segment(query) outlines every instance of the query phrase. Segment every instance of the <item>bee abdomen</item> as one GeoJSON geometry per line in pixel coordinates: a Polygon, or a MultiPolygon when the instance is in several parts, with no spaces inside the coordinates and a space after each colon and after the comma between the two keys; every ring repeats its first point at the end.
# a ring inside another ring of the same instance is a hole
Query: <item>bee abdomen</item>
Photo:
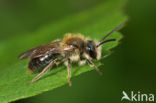
{"type": "Polygon", "coordinates": [[[47,55],[43,57],[35,58],[31,59],[29,63],[28,68],[32,73],[36,73],[41,72],[44,68],[46,66],[52,61],[57,58],[57,56],[60,54],[55,54],[51,55],[47,55]]]}

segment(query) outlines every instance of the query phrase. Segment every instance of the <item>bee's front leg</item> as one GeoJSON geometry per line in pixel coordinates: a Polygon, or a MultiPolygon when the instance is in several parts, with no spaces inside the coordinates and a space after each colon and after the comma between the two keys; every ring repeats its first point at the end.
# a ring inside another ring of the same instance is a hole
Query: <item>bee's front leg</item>
{"type": "Polygon", "coordinates": [[[98,66],[104,66],[104,64],[100,62],[98,66]]]}
{"type": "Polygon", "coordinates": [[[102,71],[101,73],[98,67],[96,67],[96,66],[92,61],[86,58],[86,60],[90,66],[94,68],[99,74],[100,75],[102,75],[102,71]]]}

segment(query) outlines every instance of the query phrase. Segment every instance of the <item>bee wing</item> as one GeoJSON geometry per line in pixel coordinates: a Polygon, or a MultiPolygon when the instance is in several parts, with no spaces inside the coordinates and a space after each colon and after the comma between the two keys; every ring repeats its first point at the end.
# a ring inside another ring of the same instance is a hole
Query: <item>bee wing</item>
{"type": "Polygon", "coordinates": [[[31,49],[23,53],[19,56],[19,59],[33,58],[40,57],[47,55],[59,53],[65,53],[73,50],[74,48],[71,46],[66,45],[62,46],[60,45],[61,43],[61,41],[56,41],[54,42],[53,42],[49,44],[39,46],[31,49]]]}

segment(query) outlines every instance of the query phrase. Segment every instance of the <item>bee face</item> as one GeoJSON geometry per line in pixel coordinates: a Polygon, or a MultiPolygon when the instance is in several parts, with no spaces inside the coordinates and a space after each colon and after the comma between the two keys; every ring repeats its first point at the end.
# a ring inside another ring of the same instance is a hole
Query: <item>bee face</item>
{"type": "Polygon", "coordinates": [[[87,41],[85,49],[86,53],[93,59],[97,59],[97,55],[96,46],[95,42],[91,40],[87,41]]]}

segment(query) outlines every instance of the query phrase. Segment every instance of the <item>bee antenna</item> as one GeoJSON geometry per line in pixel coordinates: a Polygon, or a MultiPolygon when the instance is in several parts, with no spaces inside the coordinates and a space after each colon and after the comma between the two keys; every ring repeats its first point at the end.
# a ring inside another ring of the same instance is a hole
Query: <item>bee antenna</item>
{"type": "Polygon", "coordinates": [[[96,47],[98,47],[103,44],[107,42],[114,41],[117,39],[112,39],[106,40],[104,40],[114,32],[124,25],[123,23],[121,24],[115,28],[104,37],[99,43],[96,47]]]}

